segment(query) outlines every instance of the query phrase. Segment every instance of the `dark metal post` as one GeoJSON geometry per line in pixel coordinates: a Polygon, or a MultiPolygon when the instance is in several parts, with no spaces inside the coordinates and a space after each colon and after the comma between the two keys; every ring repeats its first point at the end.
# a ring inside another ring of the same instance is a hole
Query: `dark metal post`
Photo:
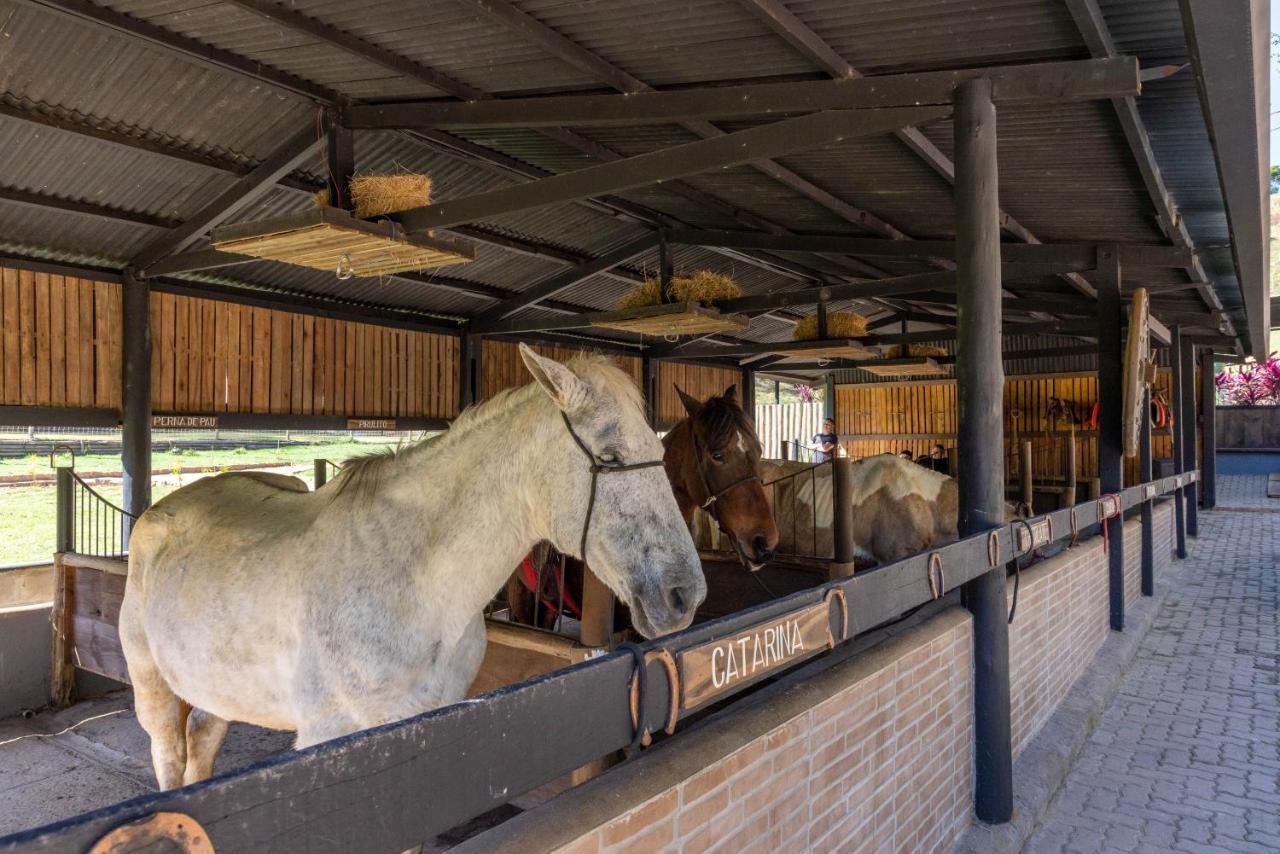
{"type": "Polygon", "coordinates": [[[659,271],[660,301],[665,302],[671,301],[671,296],[669,292],[671,281],[674,275],[674,262],[671,251],[671,247],[664,230],[659,230],[658,238],[659,271]]]}
{"type": "MultiPolygon", "coordinates": [[[[123,509],[135,517],[140,516],[151,504],[151,337],[149,321],[149,283],[134,275],[132,269],[127,269],[122,280],[122,435],[123,509]]],[[[122,537],[126,546],[133,522],[127,517],[123,521],[122,537]]]]}
{"type": "Polygon", "coordinates": [[[328,202],[330,206],[350,211],[354,211],[354,204],[350,192],[350,183],[355,171],[355,159],[353,132],[342,125],[342,108],[340,104],[338,108],[330,110],[328,116],[328,130],[326,144],[328,202]]]}
{"type": "MultiPolygon", "coordinates": [[[[1000,214],[999,208],[995,109],[991,99],[991,80],[975,79],[960,84],[956,91],[954,124],[958,325],[956,375],[958,391],[959,497],[959,534],[963,538],[1004,524],[1001,322],[1000,214]]],[[[1008,633],[1006,613],[1006,577],[1003,565],[964,585],[963,598],[974,619],[975,812],[979,820],[989,823],[1006,823],[1012,816],[1012,764],[1008,633]]]]}
{"type": "MultiPolygon", "coordinates": [[[[1177,403],[1179,418],[1183,425],[1180,452],[1182,456],[1184,472],[1194,472],[1196,468],[1196,416],[1195,397],[1196,391],[1194,342],[1185,338],[1177,355],[1181,366],[1181,395],[1177,403]]],[[[1192,537],[1198,536],[1198,520],[1197,483],[1188,483],[1184,488],[1186,507],[1186,534],[1192,537]]]]}
{"type": "Polygon", "coordinates": [[[315,459],[313,463],[314,469],[314,489],[318,490],[327,483],[327,461],[323,459],[315,459]]]}
{"type": "Polygon", "coordinates": [[[853,533],[854,517],[853,499],[854,491],[854,465],[852,459],[836,457],[832,462],[833,518],[832,522],[833,544],[833,561],[840,566],[838,575],[852,575],[855,557],[855,546],[853,533]]]}
{"type": "Polygon", "coordinates": [[[74,520],[74,487],[73,468],[69,467],[56,467],[56,527],[55,550],[61,553],[75,551],[74,520]]]}
{"type": "Polygon", "coordinates": [[[748,416],[754,421],[756,403],[755,398],[755,371],[744,367],[742,371],[741,390],[739,397],[742,407],[748,416]]]}
{"type": "MultiPolygon", "coordinates": [[[[837,417],[836,402],[836,393],[834,380],[834,376],[829,373],[823,377],[824,397],[824,418],[835,420],[837,417]]],[[[839,426],[837,422],[837,432],[839,432],[839,426]]]]}
{"type": "Polygon", "coordinates": [[[459,411],[478,401],[479,396],[479,381],[482,340],[481,336],[472,334],[462,334],[460,343],[459,380],[459,411]]]}
{"type": "Polygon", "coordinates": [[[1211,349],[1205,349],[1201,359],[1201,399],[1200,403],[1201,421],[1201,477],[1199,490],[1203,509],[1210,510],[1216,506],[1216,378],[1217,364],[1211,349]]]}
{"type": "MultiPolygon", "coordinates": [[[[1182,344],[1181,327],[1174,325],[1171,329],[1170,363],[1171,369],[1172,449],[1171,455],[1174,474],[1183,473],[1183,466],[1181,450],[1181,435],[1184,428],[1181,409],[1182,363],[1180,356],[1182,344]]],[[[1186,558],[1186,532],[1184,490],[1180,488],[1174,491],[1175,527],[1175,541],[1176,557],[1186,558]]]]}
{"type": "MultiPolygon", "coordinates": [[[[1097,445],[1100,495],[1117,495],[1123,490],[1123,408],[1124,342],[1122,336],[1120,294],[1121,271],[1117,247],[1102,246],[1097,249],[1098,388],[1099,410],[1097,445]]],[[[1108,578],[1110,627],[1116,631],[1122,631],[1124,626],[1124,558],[1122,513],[1103,522],[1107,529],[1109,574],[1108,578]]]]}
{"type": "MultiPolygon", "coordinates": [[[[1154,544],[1153,511],[1152,502],[1144,498],[1140,509],[1141,523],[1141,591],[1143,596],[1152,596],[1154,592],[1154,544]]],[[[1151,437],[1151,392],[1149,388],[1144,392],[1139,439],[1139,482],[1148,483],[1153,479],[1152,446],[1151,437]]]]}
{"type": "Polygon", "coordinates": [[[825,340],[829,338],[828,323],[828,312],[826,302],[819,302],[816,306],[816,316],[817,330],[816,335],[819,340],[825,340]]]}

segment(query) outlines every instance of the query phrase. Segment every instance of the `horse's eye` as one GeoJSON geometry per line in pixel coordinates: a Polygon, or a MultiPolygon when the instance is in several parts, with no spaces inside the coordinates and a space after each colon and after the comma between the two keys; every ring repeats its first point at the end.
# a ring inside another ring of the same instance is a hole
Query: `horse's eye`
{"type": "Polygon", "coordinates": [[[723,463],[725,459],[723,452],[719,451],[713,451],[711,454],[713,460],[719,463],[723,463]]]}

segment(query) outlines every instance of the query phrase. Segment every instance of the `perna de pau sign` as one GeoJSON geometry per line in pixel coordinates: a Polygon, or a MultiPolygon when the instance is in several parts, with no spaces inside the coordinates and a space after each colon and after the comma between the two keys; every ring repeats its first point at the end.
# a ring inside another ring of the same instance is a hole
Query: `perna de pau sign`
{"type": "Polygon", "coordinates": [[[831,590],[822,602],[775,617],[731,635],[693,647],[678,654],[681,689],[681,709],[687,711],[700,707],[733,690],[741,684],[752,682],[832,647],[847,632],[847,611],[842,590],[831,590]],[[839,637],[832,632],[833,618],[839,627],[839,637]]]}
{"type": "Polygon", "coordinates": [[[211,415],[152,415],[152,429],[218,429],[218,417],[211,415]]]}

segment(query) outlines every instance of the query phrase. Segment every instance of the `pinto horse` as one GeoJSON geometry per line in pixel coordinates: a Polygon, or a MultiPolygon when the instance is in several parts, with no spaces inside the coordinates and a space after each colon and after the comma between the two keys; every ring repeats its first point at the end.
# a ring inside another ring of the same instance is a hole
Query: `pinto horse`
{"type": "MultiPolygon", "coordinates": [[[[700,402],[676,387],[688,415],[663,438],[665,469],[678,505],[691,530],[698,508],[709,514],[731,540],[741,563],[754,572],[771,558],[780,537],[759,474],[762,449],[751,419],[738,402],[736,386],[731,386],[722,394],[700,402]]],[[[513,622],[551,630],[562,611],[575,618],[583,586],[583,570],[580,561],[566,559],[542,545],[531,553],[506,583],[505,597],[513,622]]]]}

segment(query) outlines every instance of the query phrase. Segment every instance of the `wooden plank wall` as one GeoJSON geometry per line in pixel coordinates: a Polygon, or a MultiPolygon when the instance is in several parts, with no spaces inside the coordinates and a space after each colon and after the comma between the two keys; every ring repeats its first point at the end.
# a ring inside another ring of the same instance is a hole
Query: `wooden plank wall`
{"type": "MultiPolygon", "coordinates": [[[[673,362],[660,362],[657,370],[658,396],[657,416],[659,429],[668,428],[686,416],[686,411],[676,391],[677,385],[688,394],[700,400],[722,394],[730,385],[741,384],[742,372],[734,369],[673,362]]],[[[741,399],[742,388],[737,390],[741,399]]]]}
{"type": "MultiPolygon", "coordinates": [[[[153,407],[157,412],[230,413],[448,418],[457,414],[459,346],[457,337],[324,318],[156,292],[151,297],[153,407]]],[[[119,409],[121,377],[121,290],[118,284],[0,268],[0,405],[107,408],[119,409]]]]}
{"type": "Polygon", "coordinates": [[[451,417],[457,414],[459,339],[455,336],[391,328],[156,292],[151,298],[153,408],[160,412],[219,412],[398,417],[451,417]]]}
{"type": "MultiPolygon", "coordinates": [[[[480,394],[483,399],[488,399],[500,391],[525,385],[532,380],[519,354],[517,342],[497,339],[486,339],[482,342],[481,361],[480,394]]],[[[565,363],[575,357],[592,351],[588,348],[578,348],[540,343],[529,344],[539,355],[565,363]]],[[[631,376],[639,387],[642,381],[642,366],[640,357],[617,355],[612,357],[615,363],[631,376]]]]}
{"type": "MultiPolygon", "coordinates": [[[[956,388],[954,380],[837,386],[837,429],[844,438],[842,445],[852,458],[909,450],[916,457],[926,454],[936,442],[950,448],[956,446],[956,388]]],[[[1015,437],[1048,431],[1044,417],[1049,397],[1060,397],[1073,402],[1078,413],[1086,419],[1097,397],[1096,374],[1081,374],[1010,377],[1005,380],[1004,430],[1010,454],[1015,437]]],[[[1032,436],[1036,476],[1064,476],[1065,439],[1032,436]]],[[[1096,436],[1090,431],[1079,431],[1077,442],[1077,478],[1097,478],[1096,436]]],[[[1153,455],[1158,458],[1172,455],[1172,437],[1167,430],[1153,433],[1153,455]]],[[[1169,369],[1160,369],[1156,386],[1171,400],[1169,369]]],[[[1136,482],[1137,459],[1126,461],[1126,482],[1136,482]]]]}
{"type": "Polygon", "coordinates": [[[120,285],[18,270],[0,268],[0,405],[118,408],[121,402],[120,285]]]}

